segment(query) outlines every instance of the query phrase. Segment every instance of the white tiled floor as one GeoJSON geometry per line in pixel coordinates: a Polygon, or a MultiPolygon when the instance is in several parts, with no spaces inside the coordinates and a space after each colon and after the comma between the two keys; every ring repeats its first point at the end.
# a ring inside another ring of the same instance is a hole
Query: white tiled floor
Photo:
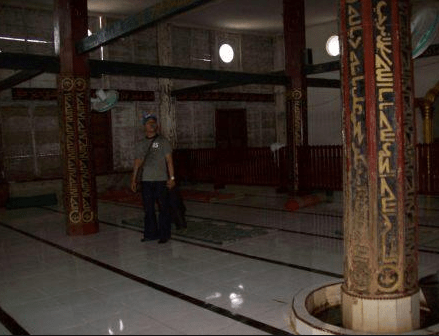
{"type": "MultiPolygon", "coordinates": [[[[14,333],[46,334],[268,334],[291,333],[289,318],[292,298],[301,288],[328,281],[337,281],[342,275],[343,244],[342,235],[342,210],[341,193],[335,193],[332,201],[301,209],[293,213],[282,210],[288,195],[275,193],[274,188],[230,186],[223,192],[235,192],[240,198],[209,203],[186,201],[188,219],[206,218],[264,227],[268,229],[268,234],[251,238],[245,238],[222,246],[175,237],[162,246],[154,242],[140,243],[140,230],[121,225],[122,219],[141,216],[142,209],[99,201],[100,232],[93,235],[78,237],[67,236],[61,207],[30,208],[0,211],[0,334],[6,335],[14,333]]],[[[439,199],[420,196],[420,219],[421,229],[420,264],[420,277],[439,271],[439,199]]],[[[209,190],[209,185],[190,186],[209,190]]]]}

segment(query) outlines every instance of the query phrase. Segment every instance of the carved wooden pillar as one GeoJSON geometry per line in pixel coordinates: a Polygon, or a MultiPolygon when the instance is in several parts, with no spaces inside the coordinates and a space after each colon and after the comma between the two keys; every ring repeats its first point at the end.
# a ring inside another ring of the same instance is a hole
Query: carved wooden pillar
{"type": "Polygon", "coordinates": [[[86,36],[88,27],[87,8],[87,0],[55,0],[55,21],[54,25],[55,31],[55,50],[60,58],[60,72],[57,83],[60,114],[61,147],[63,155],[63,191],[68,235],[83,235],[98,232],[97,199],[95,173],[92,157],[90,134],[90,91],[88,58],[87,54],[77,55],[75,48],[75,42],[86,36]]]}
{"type": "Polygon", "coordinates": [[[344,281],[342,288],[343,327],[364,332],[399,333],[419,328],[420,322],[418,275],[418,230],[415,161],[415,124],[410,31],[410,0],[341,0],[340,10],[342,51],[342,64],[345,168],[344,185],[344,234],[345,240],[344,281]]]}
{"type": "MultiPolygon", "coordinates": [[[[176,121],[175,110],[175,99],[171,95],[173,85],[173,81],[168,78],[158,78],[159,94],[159,106],[160,112],[159,117],[159,121],[161,129],[161,133],[168,138],[174,148],[176,147],[177,143],[176,121]]],[[[159,64],[167,66],[172,65],[172,53],[171,26],[166,23],[161,23],[157,25],[157,41],[159,64]]]]}
{"type": "Polygon", "coordinates": [[[287,144],[289,149],[288,160],[288,180],[289,186],[293,191],[297,191],[299,183],[298,178],[298,164],[297,159],[298,155],[297,146],[308,144],[307,117],[307,90],[306,77],[304,71],[304,57],[306,48],[304,0],[283,0],[283,17],[284,29],[285,51],[285,69],[286,75],[290,77],[290,84],[286,89],[286,95],[287,105],[286,109],[287,123],[287,144]]]}

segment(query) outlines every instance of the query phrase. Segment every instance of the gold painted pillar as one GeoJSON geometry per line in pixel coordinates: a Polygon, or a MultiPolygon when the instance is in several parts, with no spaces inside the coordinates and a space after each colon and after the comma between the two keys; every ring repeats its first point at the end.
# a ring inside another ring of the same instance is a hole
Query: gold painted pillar
{"type": "Polygon", "coordinates": [[[57,79],[60,116],[61,148],[63,156],[63,197],[67,226],[66,230],[68,235],[84,235],[98,232],[97,197],[94,164],[92,157],[90,134],[91,113],[90,108],[90,73],[87,55],[77,55],[75,48],[75,42],[87,36],[88,22],[87,0],[55,0],[54,22],[55,50],[60,59],[60,73],[57,79]]]}
{"type": "Polygon", "coordinates": [[[425,144],[429,144],[433,143],[434,139],[433,125],[434,113],[433,103],[427,100],[424,100],[423,104],[421,105],[421,109],[423,120],[423,130],[424,142],[425,144]]]}
{"type": "Polygon", "coordinates": [[[342,51],[341,64],[344,123],[344,241],[345,247],[344,270],[344,282],[342,286],[342,305],[343,327],[361,332],[398,333],[417,329],[420,325],[420,311],[418,277],[418,210],[416,190],[415,149],[416,140],[410,31],[410,0],[340,0],[340,27],[342,51]]]}

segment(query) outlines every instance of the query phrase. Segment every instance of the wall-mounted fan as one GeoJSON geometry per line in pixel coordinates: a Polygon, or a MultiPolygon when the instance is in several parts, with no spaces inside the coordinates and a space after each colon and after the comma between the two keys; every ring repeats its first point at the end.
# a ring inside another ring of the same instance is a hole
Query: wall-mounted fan
{"type": "Polygon", "coordinates": [[[118,92],[115,90],[111,90],[105,91],[102,89],[97,89],[96,94],[97,98],[91,98],[92,108],[92,110],[94,110],[98,112],[104,112],[110,109],[117,103],[119,96],[118,92]]]}
{"type": "Polygon", "coordinates": [[[412,57],[415,58],[421,55],[430,45],[434,41],[439,30],[439,1],[424,1],[416,1],[413,6],[412,13],[411,23],[412,45],[412,57]]]}
{"type": "Polygon", "coordinates": [[[279,154],[279,150],[287,145],[277,142],[270,144],[270,148],[273,154],[274,157],[274,161],[277,163],[278,167],[280,163],[279,154]]]}

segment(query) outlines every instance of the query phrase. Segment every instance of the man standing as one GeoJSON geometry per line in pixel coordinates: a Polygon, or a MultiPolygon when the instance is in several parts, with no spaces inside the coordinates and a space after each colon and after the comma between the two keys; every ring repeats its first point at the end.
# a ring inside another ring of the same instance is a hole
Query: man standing
{"type": "Polygon", "coordinates": [[[170,142],[163,136],[158,133],[157,117],[154,114],[143,112],[143,123],[146,137],[136,145],[133,172],[131,180],[131,190],[136,193],[136,175],[143,162],[142,183],[142,197],[145,214],[144,219],[144,233],[141,242],[159,239],[158,243],[165,243],[171,238],[171,226],[170,209],[168,189],[175,187],[174,169],[172,157],[172,148],[170,142]],[[159,207],[159,217],[157,222],[155,211],[155,204],[157,200],[159,207]]]}

